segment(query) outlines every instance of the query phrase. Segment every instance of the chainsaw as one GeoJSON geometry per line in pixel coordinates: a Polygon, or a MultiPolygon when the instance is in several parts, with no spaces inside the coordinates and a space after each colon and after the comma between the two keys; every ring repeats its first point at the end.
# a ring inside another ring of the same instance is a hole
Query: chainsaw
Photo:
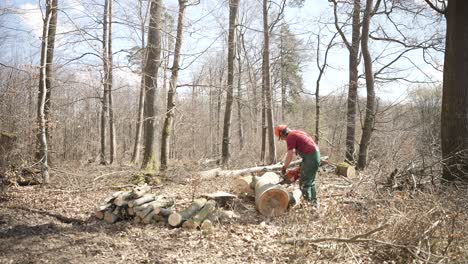
{"type": "Polygon", "coordinates": [[[300,166],[287,170],[286,174],[281,176],[283,177],[285,183],[291,184],[297,181],[298,178],[299,180],[300,168],[301,170],[300,166]]]}

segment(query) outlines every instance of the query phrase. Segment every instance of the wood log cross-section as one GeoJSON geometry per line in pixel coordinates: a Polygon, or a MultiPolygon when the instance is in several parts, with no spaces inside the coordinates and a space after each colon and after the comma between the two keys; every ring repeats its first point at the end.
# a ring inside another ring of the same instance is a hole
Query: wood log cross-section
{"type": "Polygon", "coordinates": [[[267,216],[277,216],[281,215],[285,213],[288,207],[289,203],[289,194],[284,188],[279,185],[281,178],[278,174],[271,172],[266,172],[263,176],[259,177],[256,183],[255,188],[255,202],[258,210],[262,215],[267,216]]]}
{"type": "Polygon", "coordinates": [[[212,200],[208,200],[201,210],[190,219],[186,221],[183,223],[183,227],[187,229],[195,229],[201,226],[202,222],[206,219],[215,211],[216,207],[216,201],[212,200]]]}
{"type": "Polygon", "coordinates": [[[354,178],[356,173],[355,168],[355,167],[345,162],[341,162],[336,165],[336,169],[335,170],[336,174],[346,177],[350,178],[354,178]]]}
{"type": "Polygon", "coordinates": [[[185,221],[194,215],[204,206],[207,201],[205,198],[198,198],[200,199],[195,199],[191,205],[187,208],[179,212],[172,213],[169,217],[168,220],[169,225],[173,227],[178,227],[185,221]]]}

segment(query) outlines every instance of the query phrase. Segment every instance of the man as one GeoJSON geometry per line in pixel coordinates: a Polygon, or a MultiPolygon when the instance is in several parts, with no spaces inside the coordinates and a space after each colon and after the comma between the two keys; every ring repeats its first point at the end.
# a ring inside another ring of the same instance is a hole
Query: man
{"type": "Polygon", "coordinates": [[[287,125],[277,125],[275,128],[275,135],[281,140],[286,141],[287,147],[287,152],[283,167],[282,166],[281,172],[284,176],[293,156],[293,150],[302,157],[303,161],[301,164],[299,183],[301,187],[305,200],[312,203],[316,209],[318,205],[315,186],[315,179],[320,163],[320,155],[319,148],[310,135],[303,131],[297,130],[292,130],[287,127],[287,125]]]}

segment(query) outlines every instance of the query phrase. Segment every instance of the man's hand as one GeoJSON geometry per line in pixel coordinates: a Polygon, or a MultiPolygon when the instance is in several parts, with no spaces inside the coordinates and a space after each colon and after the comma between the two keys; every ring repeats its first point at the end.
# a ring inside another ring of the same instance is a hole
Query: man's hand
{"type": "Polygon", "coordinates": [[[282,176],[286,175],[286,171],[287,169],[284,165],[281,169],[281,174],[282,176]]]}

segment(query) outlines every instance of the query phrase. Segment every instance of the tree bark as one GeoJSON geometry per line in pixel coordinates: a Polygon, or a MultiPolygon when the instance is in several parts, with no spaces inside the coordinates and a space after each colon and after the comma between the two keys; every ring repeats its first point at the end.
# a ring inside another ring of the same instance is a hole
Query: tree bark
{"type": "Polygon", "coordinates": [[[233,96],[234,67],[235,49],[236,22],[238,10],[239,0],[229,0],[229,23],[228,46],[228,71],[227,82],[226,99],[226,103],[223,126],[222,149],[222,155],[221,160],[223,165],[227,165],[229,161],[230,157],[230,132],[232,112],[233,96]]]}
{"type": "MultiPolygon", "coordinates": [[[[132,156],[131,161],[132,164],[135,164],[139,162],[141,143],[141,133],[143,125],[143,116],[145,89],[145,76],[143,70],[145,63],[146,59],[145,38],[145,22],[148,9],[146,11],[144,17],[141,12],[143,7],[140,5],[140,18],[142,18],[140,32],[141,30],[141,46],[144,51],[144,55],[141,64],[141,69],[142,71],[140,85],[140,93],[138,105],[138,111],[136,127],[135,138],[132,156]]],[[[139,3],[142,5],[142,0],[139,3]]],[[[149,9],[149,4],[148,7],[149,9]]]]}
{"type": "Polygon", "coordinates": [[[468,28],[468,2],[459,0],[451,0],[448,4],[446,16],[447,21],[446,44],[443,77],[443,89],[442,102],[441,125],[442,129],[441,133],[443,165],[443,178],[448,181],[461,180],[468,181],[468,81],[467,68],[468,60],[467,54],[468,38],[466,37],[468,28]]]}
{"type": "Polygon", "coordinates": [[[273,119],[273,105],[271,88],[270,79],[270,73],[269,50],[269,36],[268,13],[268,0],[263,0],[263,31],[264,37],[263,60],[263,71],[262,75],[264,76],[263,81],[263,88],[265,92],[265,106],[267,125],[267,131],[266,136],[268,139],[269,152],[268,161],[269,164],[272,164],[276,162],[276,147],[274,142],[273,119]]]}
{"type": "Polygon", "coordinates": [[[173,227],[178,227],[185,221],[194,215],[204,206],[207,201],[205,198],[201,198],[194,200],[192,204],[187,208],[177,213],[173,213],[169,216],[168,221],[169,225],[173,227]]]}
{"type": "Polygon", "coordinates": [[[169,148],[170,136],[172,132],[171,130],[174,117],[175,104],[174,99],[175,101],[176,88],[179,70],[179,62],[182,43],[183,31],[183,26],[184,16],[186,5],[186,0],[179,0],[179,10],[177,26],[177,31],[173,63],[171,71],[171,77],[169,85],[169,89],[167,95],[167,108],[164,122],[162,131],[161,146],[161,158],[160,156],[161,168],[160,166],[161,171],[165,171],[167,168],[169,148]]]}
{"type": "MultiPolygon", "coordinates": [[[[47,82],[47,61],[48,51],[49,43],[48,45],[50,29],[49,29],[53,15],[52,11],[53,7],[53,0],[48,0],[46,3],[46,9],[44,21],[43,30],[41,50],[41,60],[39,88],[38,96],[37,119],[38,127],[37,140],[39,149],[38,150],[38,161],[41,167],[41,171],[43,182],[43,184],[47,184],[51,181],[49,179],[48,156],[48,144],[47,140],[45,110],[46,104],[47,82]]],[[[57,8],[55,5],[55,9],[57,8]]]]}
{"type": "Polygon", "coordinates": [[[147,54],[144,71],[145,79],[145,91],[144,114],[144,119],[143,123],[144,129],[144,152],[143,156],[142,169],[149,170],[155,170],[157,169],[154,144],[155,144],[155,129],[156,111],[155,106],[156,98],[158,69],[160,64],[161,42],[161,24],[162,0],[152,0],[150,10],[150,21],[149,25],[147,54]]]}
{"type": "MultiPolygon", "coordinates": [[[[52,137],[50,123],[51,125],[51,99],[52,93],[53,71],[53,62],[55,46],[55,41],[57,24],[58,0],[52,0],[50,9],[51,15],[48,31],[47,49],[46,64],[46,98],[44,110],[45,121],[47,142],[49,142],[49,153],[50,151],[50,141],[52,137]]],[[[47,160],[50,164],[50,155],[47,160]]]]}
{"type": "MultiPolygon", "coordinates": [[[[238,128],[239,146],[239,150],[242,150],[244,146],[244,134],[243,130],[242,109],[242,93],[241,89],[242,77],[242,67],[240,43],[237,47],[238,52],[237,56],[238,68],[237,91],[237,95],[236,99],[237,105],[237,112],[238,128]]],[[[238,35],[238,43],[240,42],[240,38],[238,35]]]]}
{"type": "Polygon", "coordinates": [[[359,149],[359,154],[357,168],[361,170],[365,168],[367,164],[367,157],[368,149],[374,127],[375,115],[376,113],[375,108],[375,98],[374,79],[372,65],[372,60],[369,49],[368,45],[369,39],[369,31],[370,23],[372,16],[373,4],[373,0],[367,0],[362,25],[362,32],[361,43],[362,51],[364,62],[366,82],[367,93],[366,112],[364,124],[359,149]]]}
{"type": "Polygon", "coordinates": [[[347,161],[354,164],[355,140],[355,134],[357,105],[358,71],[360,28],[360,0],[354,0],[352,19],[352,40],[350,44],[338,24],[337,9],[337,0],[332,0],[334,4],[334,8],[335,26],[347,48],[349,52],[349,83],[347,103],[347,116],[346,139],[346,149],[345,156],[347,161]]]}
{"type": "Polygon", "coordinates": [[[201,226],[202,222],[206,219],[215,211],[216,207],[216,201],[212,200],[208,200],[205,204],[202,209],[191,218],[183,223],[183,227],[189,229],[195,229],[201,226]]]}
{"type": "Polygon", "coordinates": [[[107,52],[108,44],[108,18],[109,0],[104,0],[103,23],[103,27],[102,50],[103,72],[104,77],[102,82],[103,84],[103,95],[102,99],[101,122],[100,147],[100,164],[107,165],[106,146],[107,128],[106,126],[108,114],[109,86],[108,87],[109,75],[109,69],[108,50],[107,52]]]}
{"type": "Polygon", "coordinates": [[[108,57],[107,55],[108,63],[108,77],[107,82],[109,110],[109,136],[110,150],[110,154],[109,161],[112,165],[117,158],[116,156],[117,150],[116,152],[117,145],[116,147],[115,123],[113,107],[113,98],[112,94],[113,84],[113,65],[112,42],[112,20],[113,12],[112,10],[113,0],[109,0],[108,12],[107,17],[108,15],[108,32],[107,45],[108,45],[107,49],[108,57]]]}

